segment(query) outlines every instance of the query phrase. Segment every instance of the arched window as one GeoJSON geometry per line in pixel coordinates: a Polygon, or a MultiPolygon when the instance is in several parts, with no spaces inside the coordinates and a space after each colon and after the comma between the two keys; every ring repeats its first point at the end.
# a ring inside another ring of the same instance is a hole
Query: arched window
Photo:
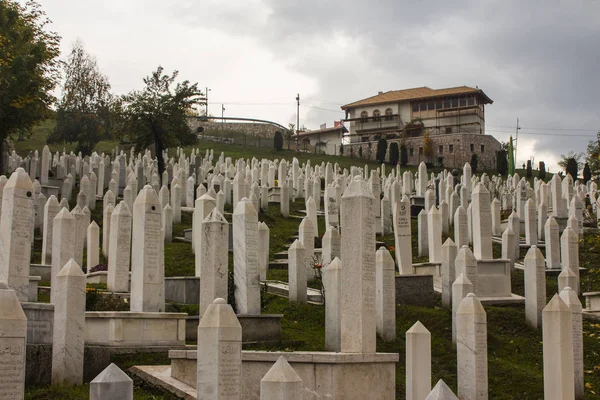
{"type": "Polygon", "coordinates": [[[368,117],[368,113],[366,111],[362,111],[364,112],[361,112],[360,117],[362,121],[363,122],[367,122],[368,117]]]}
{"type": "Polygon", "coordinates": [[[379,121],[380,119],[380,111],[377,109],[373,111],[373,117],[374,121],[379,121]]]}
{"type": "Polygon", "coordinates": [[[385,119],[388,120],[392,120],[392,113],[393,113],[391,108],[387,108],[385,111],[385,119]]]}

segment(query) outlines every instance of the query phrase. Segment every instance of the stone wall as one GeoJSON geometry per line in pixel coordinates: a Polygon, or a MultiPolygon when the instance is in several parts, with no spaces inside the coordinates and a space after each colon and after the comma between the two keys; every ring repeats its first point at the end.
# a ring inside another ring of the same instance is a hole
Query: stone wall
{"type": "MultiPolygon", "coordinates": [[[[466,162],[470,162],[473,153],[478,154],[478,170],[496,170],[496,153],[501,147],[500,142],[491,135],[471,134],[461,133],[459,134],[449,134],[431,135],[432,154],[429,158],[422,154],[423,142],[424,137],[413,137],[404,139],[404,143],[407,149],[408,161],[407,165],[416,166],[422,161],[429,162],[435,166],[439,165],[438,158],[443,156],[443,164],[445,168],[461,168],[466,162]],[[450,153],[450,145],[454,146],[450,153]],[[411,156],[410,148],[414,149],[411,156]],[[440,146],[443,146],[440,154],[440,146]]],[[[359,157],[359,147],[362,147],[362,159],[375,160],[377,148],[377,141],[350,144],[344,144],[343,155],[348,156],[359,157]]],[[[389,161],[389,152],[391,143],[396,141],[400,145],[401,139],[389,139],[388,148],[385,161],[389,161]]]]}
{"type": "Polygon", "coordinates": [[[235,132],[251,136],[257,136],[265,138],[273,138],[276,131],[284,131],[282,129],[270,124],[264,123],[255,123],[249,122],[245,123],[239,122],[224,122],[212,120],[204,121],[195,118],[189,120],[190,127],[195,131],[199,126],[203,127],[205,131],[214,131],[235,132]]]}

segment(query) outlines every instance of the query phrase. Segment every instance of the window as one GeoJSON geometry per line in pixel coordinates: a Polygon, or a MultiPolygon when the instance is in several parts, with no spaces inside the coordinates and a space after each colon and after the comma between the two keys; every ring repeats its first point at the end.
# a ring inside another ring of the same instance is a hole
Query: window
{"type": "Polygon", "coordinates": [[[481,151],[481,153],[484,153],[485,152],[485,148],[484,144],[482,144],[480,145],[481,151]]]}
{"type": "Polygon", "coordinates": [[[435,104],[434,102],[430,102],[429,104],[428,102],[428,110],[434,110],[435,108],[435,104]]]}
{"type": "Polygon", "coordinates": [[[461,97],[459,100],[461,108],[462,107],[466,106],[466,98],[464,97],[461,97]]]}
{"type": "Polygon", "coordinates": [[[373,111],[373,120],[375,121],[379,121],[381,119],[380,116],[380,111],[377,109],[373,111]]]}
{"type": "Polygon", "coordinates": [[[420,111],[426,111],[427,109],[427,103],[421,103],[420,106],[420,111]]]}
{"type": "Polygon", "coordinates": [[[385,119],[387,120],[391,120],[393,119],[392,114],[393,113],[391,108],[387,108],[385,111],[385,119]]]}
{"type": "Polygon", "coordinates": [[[444,108],[450,108],[451,105],[450,98],[446,98],[444,101],[444,108]]]}
{"type": "Polygon", "coordinates": [[[474,145],[472,142],[470,145],[470,151],[472,152],[476,151],[474,149],[474,145]]]}
{"type": "Polygon", "coordinates": [[[422,155],[423,153],[423,147],[419,147],[419,155],[422,155]]]}
{"type": "Polygon", "coordinates": [[[442,101],[440,100],[439,99],[436,103],[436,109],[442,109],[442,101]]]}
{"type": "Polygon", "coordinates": [[[441,144],[439,147],[439,154],[443,154],[443,147],[441,144]]]}
{"type": "Polygon", "coordinates": [[[414,112],[418,112],[419,110],[419,104],[417,103],[413,103],[412,110],[414,112]]]}
{"type": "Polygon", "coordinates": [[[471,106],[475,104],[474,98],[473,96],[469,96],[467,99],[467,102],[469,106],[471,106]]]}
{"type": "Polygon", "coordinates": [[[368,118],[368,113],[366,111],[362,111],[364,112],[361,112],[360,117],[362,121],[362,122],[366,122],[368,118]]]}
{"type": "Polygon", "coordinates": [[[409,155],[412,156],[414,155],[414,148],[411,147],[409,150],[409,155]]]}
{"type": "Polygon", "coordinates": [[[448,148],[449,153],[453,153],[453,144],[449,144],[449,150],[448,148]]]}
{"type": "Polygon", "coordinates": [[[453,108],[458,107],[458,97],[453,97],[452,100],[452,106],[453,108]]]}
{"type": "Polygon", "coordinates": [[[445,129],[446,134],[451,134],[452,132],[452,126],[446,126],[445,129]]]}

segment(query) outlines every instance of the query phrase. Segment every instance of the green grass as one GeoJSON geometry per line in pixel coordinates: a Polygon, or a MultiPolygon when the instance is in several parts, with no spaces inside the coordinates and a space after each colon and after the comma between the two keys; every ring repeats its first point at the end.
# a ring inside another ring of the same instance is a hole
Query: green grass
{"type": "MultiPolygon", "coordinates": [[[[27,137],[23,141],[13,140],[13,145],[16,152],[23,157],[27,156],[28,153],[37,150],[40,157],[43,147],[47,144],[46,140],[48,136],[54,129],[57,121],[48,119],[32,129],[31,135],[27,137]]],[[[100,141],[95,147],[95,151],[110,153],[113,148],[119,145],[117,141],[100,141]]],[[[48,144],[49,148],[53,153],[57,151],[61,152],[64,150],[68,153],[71,151],[75,151],[76,144],[72,143],[66,143],[62,144],[48,144]]]]}
{"type": "MultiPolygon", "coordinates": [[[[525,323],[524,311],[522,307],[486,307],[488,326],[488,356],[489,398],[494,399],[543,399],[543,367],[541,331],[529,328],[525,323]]],[[[397,337],[395,342],[385,343],[378,339],[377,351],[400,353],[396,371],[397,399],[404,399],[405,383],[405,333],[418,319],[431,331],[432,359],[432,385],[441,378],[456,391],[456,352],[451,342],[451,315],[450,310],[400,305],[396,309],[397,337]]],[[[324,306],[291,304],[285,298],[262,293],[263,313],[285,314],[282,320],[282,339],[286,342],[278,350],[305,350],[320,351],[325,350],[324,329],[325,321],[324,306]]],[[[309,159],[313,165],[326,161],[339,163],[342,168],[348,168],[352,165],[375,167],[379,164],[356,158],[323,156],[285,151],[277,152],[269,148],[257,148],[208,142],[202,142],[193,148],[214,148],[216,158],[223,150],[228,157],[287,159],[297,157],[302,163],[309,159]]],[[[583,322],[586,399],[597,399],[600,392],[600,323],[583,322]]],[[[287,247],[298,233],[299,218],[281,218],[278,205],[270,205],[268,211],[259,213],[259,220],[266,222],[270,229],[270,258],[287,247]]],[[[590,270],[581,276],[581,291],[599,290],[600,284],[600,233],[588,233],[580,245],[580,264],[590,270]]],[[[165,244],[165,276],[194,276],[195,261],[190,244],[174,242],[165,244]]],[[[75,388],[29,388],[26,399],[87,399],[88,386],[75,388]]],[[[165,354],[138,354],[123,356],[114,356],[112,360],[124,369],[132,365],[167,364],[169,361],[165,354]]],[[[39,127],[28,141],[16,143],[18,152],[23,155],[34,149],[41,150],[45,141],[44,136],[53,126],[48,122],[39,127]]],[[[136,383],[136,399],[173,398],[136,383]]],[[[523,272],[516,270],[512,275],[512,292],[524,295],[523,272]]],[[[174,226],[174,236],[183,236],[183,230],[191,227],[191,214],[182,213],[182,223],[174,226]]],[[[268,270],[268,278],[287,281],[287,269],[268,270]]],[[[547,277],[547,299],[557,292],[557,277],[547,277]]],[[[416,256],[417,222],[412,220],[414,263],[427,260],[416,256]]],[[[171,305],[175,310],[197,315],[197,306],[171,305]]],[[[300,200],[290,204],[290,213],[297,216],[304,207],[304,202],[300,200]]],[[[102,228],[102,203],[98,202],[92,217],[102,228]]],[[[42,241],[36,241],[32,253],[32,261],[39,262],[42,241]]],[[[387,247],[394,246],[393,234],[380,238],[387,247]]],[[[500,257],[501,245],[493,244],[494,257],[500,257]]],[[[319,234],[323,234],[323,218],[319,218],[319,234]]],[[[40,301],[49,300],[40,295],[40,301]]],[[[63,149],[51,146],[51,150],[63,149]]],[[[188,155],[191,147],[185,150],[188,155]]],[[[229,256],[230,265],[234,262],[229,256]]]]}

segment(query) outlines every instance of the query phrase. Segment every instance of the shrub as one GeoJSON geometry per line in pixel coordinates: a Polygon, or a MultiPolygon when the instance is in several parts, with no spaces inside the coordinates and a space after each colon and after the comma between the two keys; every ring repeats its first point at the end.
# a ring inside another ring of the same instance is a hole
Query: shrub
{"type": "Polygon", "coordinates": [[[588,184],[587,183],[591,178],[591,171],[590,167],[588,163],[585,163],[583,170],[583,178],[584,184],[588,184]]]}
{"type": "Polygon", "coordinates": [[[398,165],[399,157],[399,147],[397,142],[392,142],[390,146],[389,157],[389,163],[394,166],[398,165]]]}
{"type": "Polygon", "coordinates": [[[402,166],[406,166],[408,161],[408,156],[407,149],[405,145],[402,145],[400,148],[400,165],[402,166]]]}
{"type": "Polygon", "coordinates": [[[363,155],[362,146],[359,146],[358,153],[358,155],[361,159],[363,155]]]}
{"type": "Polygon", "coordinates": [[[496,167],[497,173],[501,174],[502,175],[506,175],[508,172],[508,155],[507,150],[503,149],[496,152],[496,167]]]}
{"type": "Polygon", "coordinates": [[[474,153],[473,152],[471,159],[470,165],[472,170],[473,175],[474,174],[477,172],[478,168],[478,155],[474,153]]]}
{"type": "Polygon", "coordinates": [[[277,130],[274,136],[274,147],[276,151],[281,151],[283,147],[283,136],[281,132],[277,130]]]}
{"type": "Polygon", "coordinates": [[[538,165],[538,178],[542,180],[545,180],[546,178],[546,173],[545,162],[541,161],[540,161],[538,165]]]}
{"type": "Polygon", "coordinates": [[[377,145],[376,159],[379,163],[383,163],[385,162],[385,158],[387,151],[388,144],[386,139],[384,138],[380,138],[377,145]]]}

